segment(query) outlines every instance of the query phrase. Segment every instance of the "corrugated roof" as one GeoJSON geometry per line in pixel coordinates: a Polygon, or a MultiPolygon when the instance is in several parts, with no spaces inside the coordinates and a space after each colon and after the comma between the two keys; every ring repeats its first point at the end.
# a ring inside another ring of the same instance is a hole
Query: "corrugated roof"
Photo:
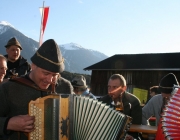
{"type": "Polygon", "coordinates": [[[176,53],[162,53],[136,54],[121,54],[112,56],[106,59],[92,65],[88,67],[84,68],[84,70],[180,70],[180,53],[178,52],[176,53]]]}

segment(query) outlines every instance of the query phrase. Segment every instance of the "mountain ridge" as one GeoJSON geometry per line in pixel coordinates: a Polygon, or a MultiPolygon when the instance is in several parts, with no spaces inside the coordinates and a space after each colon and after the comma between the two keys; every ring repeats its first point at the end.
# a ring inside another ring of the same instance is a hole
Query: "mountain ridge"
{"type": "MultiPolygon", "coordinates": [[[[91,71],[84,71],[83,69],[93,64],[103,60],[107,58],[108,56],[100,52],[93,50],[84,48],[80,45],[76,43],[71,43],[73,42],[65,44],[59,45],[58,45],[64,58],[65,58],[65,71],[71,72],[74,73],[87,74],[91,74],[91,71]]],[[[39,43],[31,38],[30,38],[26,36],[22,33],[16,29],[15,30],[14,26],[7,22],[3,21],[3,23],[1,20],[0,25],[0,53],[4,55],[6,54],[6,50],[4,46],[5,46],[10,38],[15,37],[17,38],[23,48],[21,55],[25,58],[31,63],[31,61],[30,59],[35,52],[38,48],[39,43]]]]}

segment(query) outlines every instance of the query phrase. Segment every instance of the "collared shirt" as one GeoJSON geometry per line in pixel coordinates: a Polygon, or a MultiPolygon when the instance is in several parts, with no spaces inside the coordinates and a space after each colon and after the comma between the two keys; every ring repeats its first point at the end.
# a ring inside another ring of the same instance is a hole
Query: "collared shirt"
{"type": "Polygon", "coordinates": [[[86,90],[82,93],[82,96],[87,96],[91,98],[96,99],[96,98],[88,89],[86,90]]]}

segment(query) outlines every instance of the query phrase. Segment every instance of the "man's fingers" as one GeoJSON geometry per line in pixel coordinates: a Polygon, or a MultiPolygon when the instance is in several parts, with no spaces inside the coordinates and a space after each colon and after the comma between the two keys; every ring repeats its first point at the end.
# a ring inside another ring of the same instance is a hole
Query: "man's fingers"
{"type": "Polygon", "coordinates": [[[34,120],[28,120],[27,122],[26,120],[26,124],[27,126],[30,125],[34,124],[34,120]]]}
{"type": "Polygon", "coordinates": [[[35,129],[24,129],[23,132],[25,132],[29,133],[33,131],[35,129]]]}
{"type": "Polygon", "coordinates": [[[19,115],[25,120],[23,121],[35,120],[35,116],[23,115],[19,115]]]}
{"type": "Polygon", "coordinates": [[[24,115],[18,115],[20,116],[16,116],[11,118],[10,119],[7,126],[7,130],[21,131],[26,132],[32,132],[30,131],[34,130],[34,124],[35,118],[34,116],[24,115]]]}
{"type": "Polygon", "coordinates": [[[31,132],[35,129],[35,125],[34,124],[30,124],[32,125],[29,125],[25,127],[24,128],[24,132],[31,132]]]}
{"type": "Polygon", "coordinates": [[[24,128],[26,131],[26,129],[29,130],[33,130],[35,126],[34,124],[30,125],[29,125],[24,128]]]}

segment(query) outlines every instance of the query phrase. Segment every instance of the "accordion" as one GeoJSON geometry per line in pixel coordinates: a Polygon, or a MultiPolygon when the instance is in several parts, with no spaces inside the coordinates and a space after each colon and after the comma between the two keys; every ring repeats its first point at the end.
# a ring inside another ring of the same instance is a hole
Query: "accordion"
{"type": "Polygon", "coordinates": [[[158,130],[157,136],[158,135],[162,137],[160,138],[159,136],[158,139],[165,140],[180,140],[180,132],[179,134],[180,126],[180,88],[176,86],[172,94],[172,96],[165,107],[165,109],[163,111],[161,123],[162,126],[161,127],[162,131],[158,130]],[[163,134],[158,134],[158,133],[162,133],[163,134]]]}
{"type": "Polygon", "coordinates": [[[42,98],[35,99],[37,100],[29,102],[29,115],[35,116],[35,130],[29,133],[28,139],[31,140],[119,140],[124,139],[126,133],[130,127],[131,122],[132,118],[119,112],[114,110],[105,104],[96,100],[87,97],[63,94],[53,94],[42,98]]]}

